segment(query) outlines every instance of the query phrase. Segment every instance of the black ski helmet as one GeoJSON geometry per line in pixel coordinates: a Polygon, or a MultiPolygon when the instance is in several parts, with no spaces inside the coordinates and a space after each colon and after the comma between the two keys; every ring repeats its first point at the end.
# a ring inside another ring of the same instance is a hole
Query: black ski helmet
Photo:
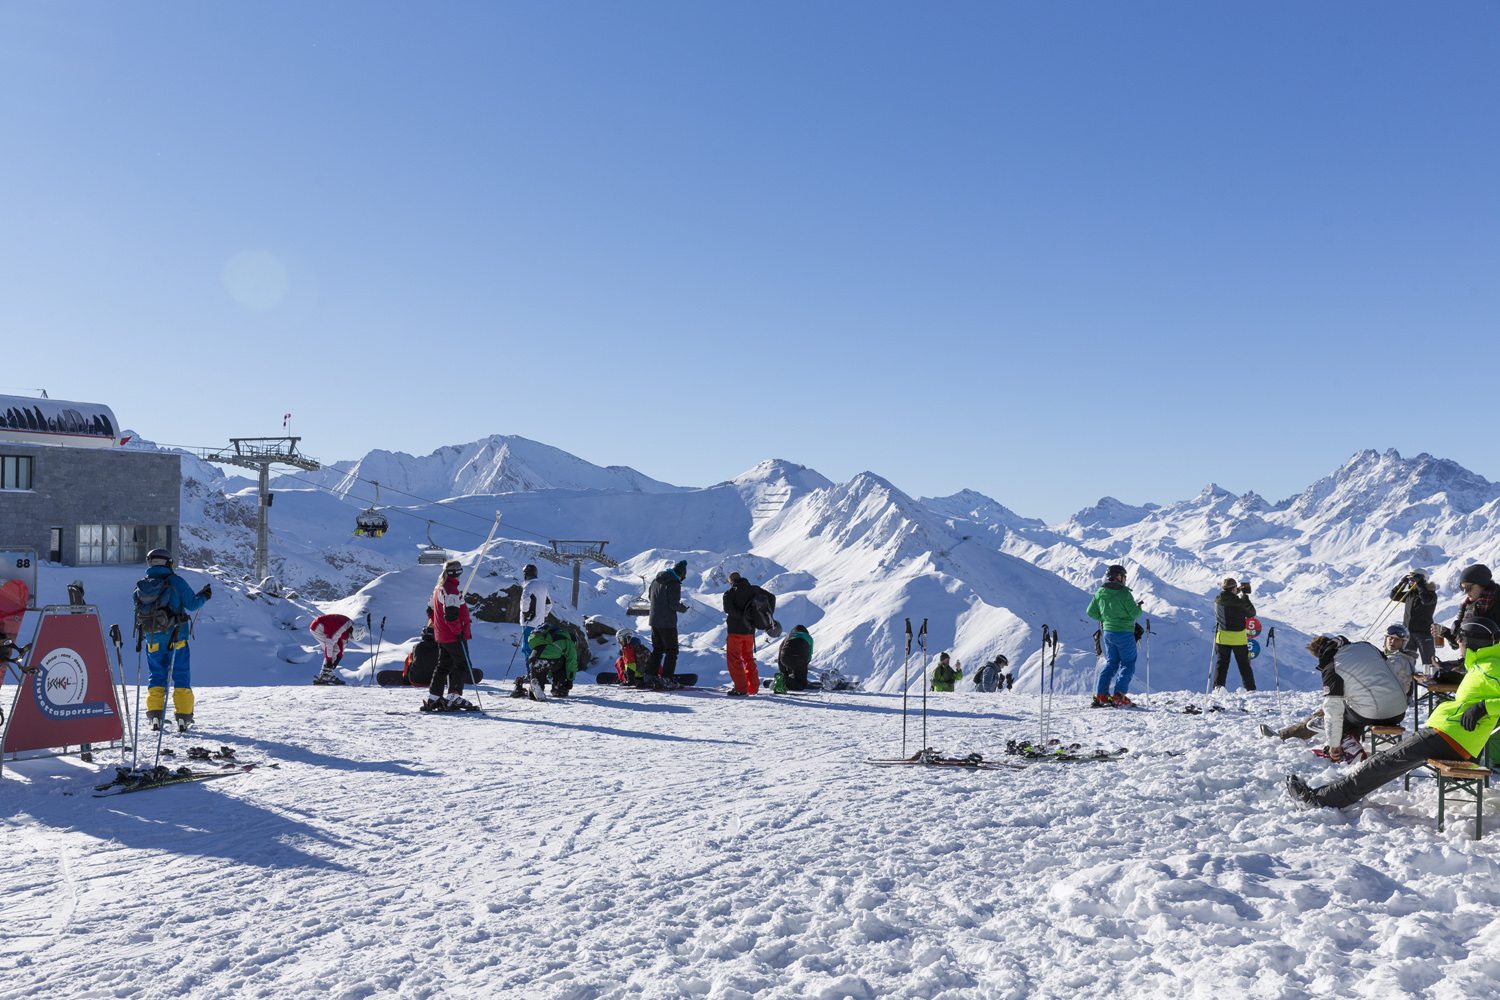
{"type": "Polygon", "coordinates": [[[1390,625],[1386,632],[1387,636],[1405,639],[1409,637],[1409,632],[1406,626],[1399,623],[1390,625]]]}
{"type": "Polygon", "coordinates": [[[538,570],[536,564],[527,564],[523,569],[523,579],[526,580],[536,579],[538,575],[538,570]]]}
{"type": "Polygon", "coordinates": [[[173,560],[170,552],[164,548],[155,548],[147,554],[147,562],[148,566],[164,566],[171,569],[173,565],[173,560]]]}
{"type": "Polygon", "coordinates": [[[461,575],[462,569],[462,563],[456,559],[452,559],[445,563],[444,571],[446,575],[453,576],[461,575]]]}
{"type": "Polygon", "coordinates": [[[1485,564],[1475,563],[1464,569],[1461,574],[1459,580],[1460,585],[1478,584],[1483,585],[1490,584],[1493,580],[1491,571],[1485,564]]]}
{"type": "Polygon", "coordinates": [[[1475,616],[1467,616],[1459,626],[1459,635],[1469,650],[1480,649],[1500,644],[1500,626],[1492,619],[1475,616]]]}
{"type": "Polygon", "coordinates": [[[1107,567],[1106,580],[1112,582],[1125,580],[1127,575],[1126,568],[1120,564],[1114,564],[1107,567]]]}

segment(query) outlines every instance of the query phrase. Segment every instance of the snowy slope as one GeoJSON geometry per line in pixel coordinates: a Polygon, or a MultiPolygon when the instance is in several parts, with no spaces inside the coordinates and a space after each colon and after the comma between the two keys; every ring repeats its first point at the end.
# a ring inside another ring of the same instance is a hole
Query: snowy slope
{"type": "MultiPolygon", "coordinates": [[[[1152,711],[1088,713],[1075,695],[1060,699],[1062,734],[1139,753],[1119,762],[962,773],[870,768],[863,758],[901,752],[901,697],[864,693],[751,699],[591,690],[571,703],[537,705],[486,695],[493,717],[419,717],[411,692],[289,688],[217,689],[201,696],[202,733],[167,745],[225,745],[280,766],[237,778],[97,800],[88,795],[96,772],[70,760],[7,766],[0,996],[449,998],[790,1000],[895,997],[1014,1000],[1035,997],[1477,997],[1494,995],[1500,838],[1473,842],[1463,821],[1436,833],[1432,782],[1390,786],[1347,812],[1291,812],[1279,789],[1288,768],[1320,781],[1334,773],[1300,746],[1255,737],[1254,724],[1277,719],[1270,693],[1247,700],[1250,713],[1191,718],[1161,698],[1152,711]]],[[[1004,742],[1036,731],[1032,698],[959,694],[933,697],[926,722],[932,745],[1004,761],[1004,742]]]]}

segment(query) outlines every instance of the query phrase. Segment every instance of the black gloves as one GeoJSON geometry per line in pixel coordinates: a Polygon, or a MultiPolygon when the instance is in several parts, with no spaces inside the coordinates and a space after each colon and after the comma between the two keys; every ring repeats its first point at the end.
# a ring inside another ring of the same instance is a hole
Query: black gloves
{"type": "Polygon", "coordinates": [[[684,603],[679,603],[677,610],[681,613],[685,613],[689,611],[689,607],[684,603]]]}
{"type": "Polygon", "coordinates": [[[1251,585],[1247,582],[1239,584],[1239,593],[1243,595],[1249,595],[1251,592],[1251,585]]]}
{"type": "Polygon", "coordinates": [[[1137,642],[1140,641],[1145,633],[1145,629],[1138,623],[1134,625],[1134,637],[1137,642]]]}
{"type": "Polygon", "coordinates": [[[206,583],[198,593],[198,596],[205,600],[211,599],[212,594],[211,584],[206,583]]]}
{"type": "Polygon", "coordinates": [[[1486,717],[1487,711],[1484,701],[1479,701],[1466,708],[1460,718],[1460,724],[1465,730],[1470,732],[1474,731],[1481,720],[1486,717]]]}

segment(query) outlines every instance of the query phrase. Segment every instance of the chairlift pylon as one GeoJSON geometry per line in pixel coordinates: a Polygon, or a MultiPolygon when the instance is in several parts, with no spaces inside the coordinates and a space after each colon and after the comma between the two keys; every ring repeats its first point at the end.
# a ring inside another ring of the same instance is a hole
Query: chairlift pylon
{"type": "Polygon", "coordinates": [[[379,512],[379,481],[372,481],[375,488],[375,494],[374,505],[356,515],[356,522],[355,535],[362,537],[380,538],[389,530],[389,524],[387,518],[379,512]]]}

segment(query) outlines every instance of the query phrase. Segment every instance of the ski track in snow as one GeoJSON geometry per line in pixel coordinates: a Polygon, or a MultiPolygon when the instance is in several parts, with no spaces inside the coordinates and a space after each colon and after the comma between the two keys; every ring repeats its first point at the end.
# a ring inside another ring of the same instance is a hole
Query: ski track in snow
{"type": "MultiPolygon", "coordinates": [[[[1346,812],[1291,810],[1280,784],[1289,769],[1320,783],[1335,772],[1301,745],[1258,738],[1254,725],[1277,718],[1271,693],[1229,698],[1250,712],[1184,716],[1188,694],[1155,695],[1151,710],[1084,711],[1081,698],[1058,696],[1058,736],[1137,752],[1127,760],[981,772],[868,767],[863,760],[900,753],[900,696],[851,693],[743,700],[580,687],[574,700],[538,704],[485,693],[489,716],[420,717],[418,693],[349,688],[205,688],[200,693],[200,732],[167,738],[172,747],[227,744],[281,766],[223,780],[94,800],[98,771],[69,760],[7,766],[0,997],[432,997],[997,998],[1097,996],[1217,997],[1493,996],[1500,969],[1496,840],[1473,842],[1463,819],[1437,833],[1433,783],[1392,784],[1346,812]]],[[[1004,759],[1004,740],[1036,734],[1035,701],[1017,696],[963,693],[930,698],[927,742],[946,751],[1004,759]]],[[[921,725],[914,698],[906,752],[919,749],[921,725]]],[[[1314,706],[1304,694],[1286,697],[1287,714],[1314,706]]]]}

